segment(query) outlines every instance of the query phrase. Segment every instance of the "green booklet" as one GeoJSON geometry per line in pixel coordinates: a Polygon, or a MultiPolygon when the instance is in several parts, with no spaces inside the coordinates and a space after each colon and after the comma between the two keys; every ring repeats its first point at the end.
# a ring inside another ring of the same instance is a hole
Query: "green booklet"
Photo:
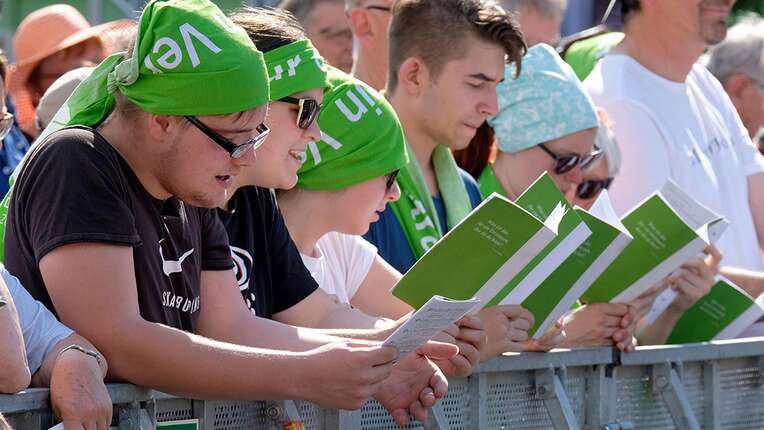
{"type": "Polygon", "coordinates": [[[613,262],[594,282],[581,298],[585,302],[629,302],[654,285],[691,258],[701,253],[704,248],[723,232],[727,224],[725,220],[701,205],[670,180],[661,189],[639,204],[623,217],[622,221],[634,238],[613,262]]]}
{"type": "Polygon", "coordinates": [[[466,300],[475,297],[486,303],[491,299],[556,236],[563,212],[562,206],[550,212],[543,222],[526,210],[505,198],[494,193],[484,201],[463,220],[443,237],[403,276],[392,290],[394,295],[417,309],[424,305],[432,296],[441,295],[456,300],[466,300]]]}
{"type": "Polygon", "coordinates": [[[684,313],[672,331],[667,341],[668,344],[678,344],[716,340],[731,339],[736,337],[752,324],[764,315],[764,294],[754,299],[739,287],[729,280],[720,276],[710,292],[684,313]]]}
{"type": "MultiPolygon", "coordinates": [[[[544,219],[553,211],[560,206],[564,208],[564,215],[560,223],[557,236],[498,293],[486,306],[501,304],[521,304],[558,268],[569,258],[590,235],[591,231],[578,212],[574,211],[562,193],[548,174],[544,173],[516,200],[517,204],[540,219],[544,219]]],[[[559,290],[560,286],[556,286],[552,289],[559,290]]]]}
{"type": "Polygon", "coordinates": [[[631,235],[614,212],[607,191],[603,190],[589,211],[577,207],[574,209],[592,232],[590,236],[543,282],[522,302],[522,306],[529,310],[535,317],[535,322],[529,331],[529,335],[534,337],[544,332],[556,320],[570,310],[570,308],[602,272],[609,266],[632,239],[631,235]]]}

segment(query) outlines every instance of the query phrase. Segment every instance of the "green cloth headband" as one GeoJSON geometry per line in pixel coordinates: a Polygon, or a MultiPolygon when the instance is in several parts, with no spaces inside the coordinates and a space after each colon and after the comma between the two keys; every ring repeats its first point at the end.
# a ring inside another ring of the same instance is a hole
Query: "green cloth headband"
{"type": "Polygon", "coordinates": [[[270,100],[275,101],[299,92],[319,88],[327,88],[329,84],[327,77],[326,67],[323,59],[315,49],[309,40],[305,39],[272,50],[263,54],[265,60],[270,82],[270,100]]]}
{"type": "Polygon", "coordinates": [[[334,68],[329,67],[329,81],[331,86],[325,93],[323,104],[324,108],[319,117],[319,126],[322,131],[322,140],[310,145],[306,155],[307,159],[298,173],[298,185],[306,189],[325,191],[331,191],[344,188],[386,175],[405,166],[408,161],[402,127],[392,107],[382,95],[366,84],[334,68]]]}
{"type": "Polygon", "coordinates": [[[256,49],[244,30],[234,24],[209,0],[153,0],[145,6],[140,19],[139,27],[132,58],[125,58],[125,52],[110,56],[96,68],[91,76],[80,84],[44,132],[43,137],[64,126],[77,124],[93,126],[101,123],[113,109],[115,104],[114,92],[118,90],[144,111],[161,115],[220,115],[245,111],[267,103],[269,99],[267,75],[262,54],[256,49]]]}

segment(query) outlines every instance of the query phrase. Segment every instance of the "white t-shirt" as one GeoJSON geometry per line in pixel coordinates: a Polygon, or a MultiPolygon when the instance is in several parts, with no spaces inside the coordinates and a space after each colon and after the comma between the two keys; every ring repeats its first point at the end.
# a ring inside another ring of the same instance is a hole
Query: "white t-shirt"
{"type": "Polygon", "coordinates": [[[717,245],[724,255],[723,264],[758,271],[764,270],[764,262],[759,246],[748,199],[747,176],[764,171],[764,160],[753,145],[734,107],[719,82],[701,65],[696,63],[684,83],[670,81],[648,70],[632,58],[622,54],[610,54],[603,58],[584,82],[596,105],[603,107],[613,121],[616,136],[623,154],[621,170],[612,185],[610,195],[617,213],[623,214],[660,187],[669,177],[703,204],[730,221],[730,225],[717,245]]]}
{"type": "Polygon", "coordinates": [[[322,237],[316,244],[317,258],[301,254],[302,260],[321,289],[331,295],[335,295],[339,302],[349,304],[370,271],[373,262],[377,254],[377,249],[361,237],[334,232],[330,232],[322,237]]]}

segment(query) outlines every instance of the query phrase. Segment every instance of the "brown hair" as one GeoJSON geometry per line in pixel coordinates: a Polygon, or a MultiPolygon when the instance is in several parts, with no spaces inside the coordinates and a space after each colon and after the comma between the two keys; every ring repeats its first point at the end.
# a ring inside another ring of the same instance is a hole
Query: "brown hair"
{"type": "Polygon", "coordinates": [[[437,79],[445,64],[463,55],[464,50],[460,48],[467,35],[471,35],[488,42],[502,46],[507,54],[507,62],[516,64],[516,74],[520,73],[521,59],[528,49],[515,18],[495,3],[488,0],[397,0],[393,5],[389,36],[389,64],[388,91],[394,91],[397,85],[397,74],[402,63],[407,59],[415,56],[422,59],[433,78],[437,79]]]}
{"type": "Polygon", "coordinates": [[[491,126],[485,121],[478,129],[467,147],[461,150],[454,151],[454,157],[458,165],[476,179],[480,176],[489,162],[494,160],[497,153],[497,149],[494,143],[495,133],[491,126]]]}
{"type": "Polygon", "coordinates": [[[288,11],[281,9],[274,9],[243,7],[232,12],[229,16],[233,23],[243,28],[258,50],[266,52],[307,38],[305,31],[293,15],[288,11]]]}

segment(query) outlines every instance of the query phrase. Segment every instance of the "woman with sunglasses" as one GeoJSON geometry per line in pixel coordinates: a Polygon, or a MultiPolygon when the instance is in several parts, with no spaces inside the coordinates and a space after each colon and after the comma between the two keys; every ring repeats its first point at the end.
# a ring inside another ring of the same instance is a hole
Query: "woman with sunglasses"
{"type": "MultiPolygon", "coordinates": [[[[456,161],[466,170],[477,177],[484,197],[495,192],[514,200],[544,172],[548,173],[569,201],[573,201],[578,185],[582,183],[585,169],[601,156],[601,151],[594,146],[598,127],[598,120],[594,105],[569,66],[565,64],[549,45],[541,44],[531,47],[523,59],[520,73],[515,80],[515,68],[509,65],[505,72],[505,79],[497,88],[499,99],[499,114],[485,123],[468,148],[455,154],[456,161]]],[[[598,304],[583,307],[561,320],[566,337],[562,345],[568,347],[614,345],[623,350],[633,350],[632,336],[635,326],[636,314],[629,306],[621,304],[598,304]]]]}
{"type": "Polygon", "coordinates": [[[621,160],[621,153],[609,120],[605,111],[601,108],[597,108],[597,113],[599,120],[599,127],[596,139],[596,147],[600,149],[602,154],[584,173],[583,181],[577,187],[575,195],[572,203],[585,209],[589,209],[603,190],[609,188],[616,176],[620,168],[621,160]]]}

